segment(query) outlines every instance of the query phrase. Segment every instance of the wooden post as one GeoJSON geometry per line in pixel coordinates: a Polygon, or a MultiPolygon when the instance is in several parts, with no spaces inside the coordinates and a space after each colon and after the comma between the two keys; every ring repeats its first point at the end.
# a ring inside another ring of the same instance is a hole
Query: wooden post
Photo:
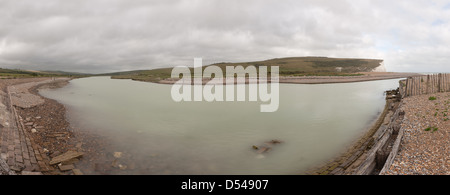
{"type": "Polygon", "coordinates": [[[405,82],[406,83],[405,92],[405,97],[408,97],[409,95],[409,78],[407,78],[405,82]]]}
{"type": "Polygon", "coordinates": [[[422,95],[423,94],[422,90],[422,86],[423,82],[421,82],[425,80],[423,78],[425,77],[421,76],[419,78],[419,95],[422,95]]]}
{"type": "Polygon", "coordinates": [[[449,85],[448,78],[448,74],[444,74],[444,80],[445,92],[448,92],[449,91],[448,87],[449,85]]]}
{"type": "Polygon", "coordinates": [[[438,75],[438,81],[439,85],[438,88],[438,92],[442,92],[442,76],[440,72],[438,75]]]}
{"type": "Polygon", "coordinates": [[[412,78],[408,78],[408,96],[411,96],[412,94],[412,78]]]}
{"type": "Polygon", "coordinates": [[[417,83],[418,77],[415,77],[414,80],[414,87],[415,85],[414,91],[415,89],[414,93],[415,97],[418,93],[418,81],[417,83]]]}
{"type": "Polygon", "coordinates": [[[449,74],[445,74],[445,84],[447,87],[445,91],[445,92],[449,92],[450,90],[449,88],[450,84],[449,79],[448,81],[449,77],[449,74]]]}
{"type": "Polygon", "coordinates": [[[435,93],[436,91],[436,84],[435,80],[436,82],[436,77],[434,73],[433,75],[433,79],[432,77],[433,83],[433,89],[432,93],[435,93]]]}
{"type": "Polygon", "coordinates": [[[420,95],[420,83],[421,85],[420,80],[421,77],[417,77],[416,79],[417,85],[416,83],[417,87],[417,89],[416,87],[417,91],[416,95],[420,95]]]}

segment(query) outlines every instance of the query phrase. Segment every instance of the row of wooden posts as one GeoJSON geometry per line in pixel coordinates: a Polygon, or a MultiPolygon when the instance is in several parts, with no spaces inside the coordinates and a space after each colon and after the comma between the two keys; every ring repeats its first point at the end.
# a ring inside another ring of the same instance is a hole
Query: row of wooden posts
{"type": "Polygon", "coordinates": [[[441,92],[450,92],[450,74],[445,74],[442,73],[438,74],[425,75],[421,76],[410,77],[405,80],[400,81],[400,92],[402,97],[406,97],[427,94],[431,94],[441,92]]]}

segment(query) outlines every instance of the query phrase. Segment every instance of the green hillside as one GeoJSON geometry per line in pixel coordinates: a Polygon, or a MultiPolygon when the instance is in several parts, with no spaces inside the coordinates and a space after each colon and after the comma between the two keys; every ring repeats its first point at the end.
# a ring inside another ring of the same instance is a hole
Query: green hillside
{"type": "MultiPolygon", "coordinates": [[[[225,73],[225,66],[236,66],[240,65],[244,67],[251,65],[256,67],[263,66],[279,66],[281,76],[348,76],[361,75],[357,72],[369,72],[379,66],[382,60],[366,59],[333,58],[320,57],[294,57],[290,58],[279,58],[262,61],[235,63],[220,63],[212,64],[221,67],[225,73]]],[[[130,79],[144,81],[157,82],[163,79],[170,78],[172,68],[166,68],[162,69],[134,71],[110,74],[105,74],[111,76],[116,79],[130,79]]]]}
{"type": "Polygon", "coordinates": [[[41,77],[52,77],[71,76],[86,76],[86,74],[58,71],[38,71],[28,70],[12,69],[8,69],[0,68],[0,78],[6,79],[11,78],[22,78],[41,77]]]}

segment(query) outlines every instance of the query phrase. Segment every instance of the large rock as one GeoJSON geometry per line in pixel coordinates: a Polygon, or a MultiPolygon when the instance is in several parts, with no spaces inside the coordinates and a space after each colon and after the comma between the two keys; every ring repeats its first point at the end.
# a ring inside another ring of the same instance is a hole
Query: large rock
{"type": "Polygon", "coordinates": [[[51,165],[55,165],[59,163],[61,163],[72,160],[79,157],[83,156],[84,153],[82,152],[73,151],[69,151],[61,155],[55,157],[51,160],[49,164],[51,165]]]}

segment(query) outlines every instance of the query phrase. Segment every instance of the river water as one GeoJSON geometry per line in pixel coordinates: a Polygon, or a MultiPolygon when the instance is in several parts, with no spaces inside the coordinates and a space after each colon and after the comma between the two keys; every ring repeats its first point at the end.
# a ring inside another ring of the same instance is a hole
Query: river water
{"type": "MultiPolygon", "coordinates": [[[[112,162],[115,167],[109,170],[109,174],[297,174],[332,158],[341,152],[366,131],[383,110],[385,104],[384,91],[398,87],[398,79],[354,83],[313,85],[293,84],[280,84],[280,104],[277,112],[269,113],[260,113],[261,102],[174,102],[171,97],[171,85],[166,85],[126,80],[117,80],[106,77],[91,77],[72,80],[68,85],[62,88],[41,90],[40,94],[64,104],[67,109],[67,117],[72,126],[86,127],[95,134],[103,135],[108,138],[109,145],[105,152],[110,158],[116,151],[117,162],[112,162]],[[275,139],[283,142],[273,145],[269,153],[259,154],[251,147],[262,145],[266,142],[275,139]]],[[[93,166],[85,166],[84,169],[94,169],[93,166]]],[[[99,174],[92,170],[86,172],[99,174]]]]}

